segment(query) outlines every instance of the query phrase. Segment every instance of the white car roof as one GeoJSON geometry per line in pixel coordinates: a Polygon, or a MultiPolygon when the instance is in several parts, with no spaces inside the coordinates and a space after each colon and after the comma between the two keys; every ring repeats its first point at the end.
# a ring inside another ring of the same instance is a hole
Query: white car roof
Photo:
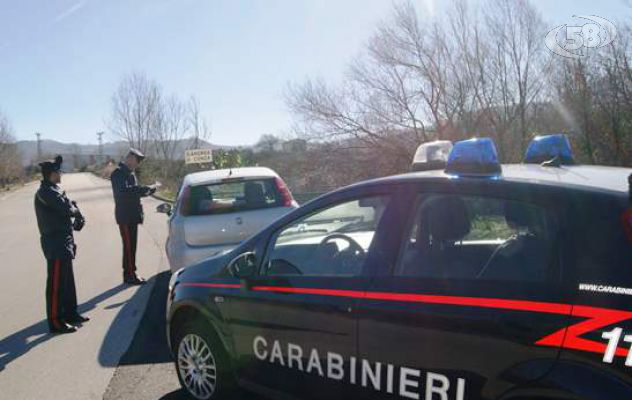
{"type": "Polygon", "coordinates": [[[632,173],[632,169],[628,168],[615,167],[592,165],[583,165],[563,166],[558,168],[552,167],[544,167],[537,165],[514,164],[512,165],[503,165],[503,174],[506,178],[519,180],[523,180],[555,184],[561,184],[581,186],[598,189],[603,189],[627,193],[629,191],[628,178],[632,173]]]}
{"type": "Polygon", "coordinates": [[[203,184],[208,184],[215,183],[227,178],[273,178],[278,177],[277,173],[270,169],[265,167],[241,167],[243,168],[222,169],[197,172],[186,175],[184,179],[183,185],[192,186],[203,184]]]}

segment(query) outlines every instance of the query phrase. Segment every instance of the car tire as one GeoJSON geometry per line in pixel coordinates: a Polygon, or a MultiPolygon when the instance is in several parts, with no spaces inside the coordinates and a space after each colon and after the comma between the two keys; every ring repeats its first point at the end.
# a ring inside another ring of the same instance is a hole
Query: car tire
{"type": "Polygon", "coordinates": [[[231,371],[228,356],[221,343],[212,330],[210,326],[198,320],[185,323],[175,334],[174,341],[175,366],[181,386],[191,399],[202,400],[228,399],[234,395],[236,387],[234,377],[231,371]]]}

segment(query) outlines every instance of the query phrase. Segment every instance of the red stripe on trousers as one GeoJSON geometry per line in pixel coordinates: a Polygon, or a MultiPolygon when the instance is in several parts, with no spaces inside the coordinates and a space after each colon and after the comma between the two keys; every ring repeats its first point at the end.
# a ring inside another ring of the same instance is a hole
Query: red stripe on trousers
{"type": "Polygon", "coordinates": [[[59,301],[58,296],[59,286],[60,264],[60,259],[56,259],[54,263],[53,274],[53,288],[52,299],[51,303],[52,303],[51,318],[54,328],[60,328],[60,324],[58,320],[58,305],[59,301]]]}
{"type": "Polygon", "coordinates": [[[127,261],[126,265],[127,269],[126,274],[129,276],[127,277],[131,276],[132,266],[131,267],[132,262],[131,249],[131,236],[129,230],[129,226],[127,225],[122,225],[123,229],[123,233],[125,245],[125,252],[127,257],[127,261]]]}

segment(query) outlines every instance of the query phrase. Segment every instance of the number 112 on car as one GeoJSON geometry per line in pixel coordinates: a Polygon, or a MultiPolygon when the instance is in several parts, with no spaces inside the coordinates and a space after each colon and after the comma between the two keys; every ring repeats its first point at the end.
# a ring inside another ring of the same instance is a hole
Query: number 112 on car
{"type": "MultiPolygon", "coordinates": [[[[613,363],[614,358],[620,342],[623,332],[623,328],[616,328],[610,331],[602,333],[602,338],[608,340],[608,342],[605,353],[603,358],[603,362],[608,363],[613,363]]],[[[632,368],[632,335],[626,335],[623,337],[623,341],[630,344],[630,348],[628,349],[628,353],[626,358],[625,365],[632,368]]]]}

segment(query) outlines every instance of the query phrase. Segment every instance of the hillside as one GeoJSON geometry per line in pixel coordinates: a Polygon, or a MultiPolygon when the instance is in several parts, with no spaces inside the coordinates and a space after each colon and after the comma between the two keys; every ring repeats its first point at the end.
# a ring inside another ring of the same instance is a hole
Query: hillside
{"type": "MultiPolygon", "coordinates": [[[[73,157],[81,159],[86,159],[98,155],[98,145],[94,144],[87,144],[65,143],[52,140],[42,140],[41,145],[43,158],[51,157],[57,154],[61,154],[65,156],[67,160],[73,157]]],[[[22,164],[26,166],[33,163],[37,160],[37,141],[33,140],[23,140],[16,143],[20,152],[22,159],[22,164]]],[[[128,142],[120,141],[103,143],[103,156],[117,160],[121,158],[129,148],[128,142]]],[[[192,147],[192,139],[185,139],[178,142],[176,153],[180,159],[184,158],[184,154],[185,150],[192,147]]],[[[200,148],[223,149],[227,149],[231,147],[217,145],[201,140],[200,148]]],[[[152,154],[147,155],[152,157],[152,154]]]]}

